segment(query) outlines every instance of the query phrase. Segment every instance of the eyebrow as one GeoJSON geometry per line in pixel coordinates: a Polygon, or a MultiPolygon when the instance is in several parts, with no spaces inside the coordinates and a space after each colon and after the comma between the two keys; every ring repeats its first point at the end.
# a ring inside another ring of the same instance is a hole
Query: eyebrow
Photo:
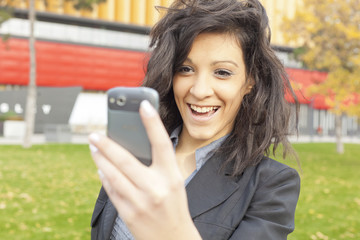
{"type": "MultiPolygon", "coordinates": [[[[213,66],[220,63],[228,63],[233,65],[237,67],[239,67],[237,63],[231,60],[219,60],[221,61],[216,61],[212,63],[211,62],[211,66],[213,66]]],[[[186,58],[185,61],[187,61],[191,63],[192,65],[193,63],[193,62],[190,58],[186,58]]]]}
{"type": "Polygon", "coordinates": [[[229,63],[236,66],[237,67],[239,67],[238,64],[237,65],[234,61],[228,60],[224,60],[222,61],[216,61],[211,64],[212,66],[220,63],[229,63]]]}

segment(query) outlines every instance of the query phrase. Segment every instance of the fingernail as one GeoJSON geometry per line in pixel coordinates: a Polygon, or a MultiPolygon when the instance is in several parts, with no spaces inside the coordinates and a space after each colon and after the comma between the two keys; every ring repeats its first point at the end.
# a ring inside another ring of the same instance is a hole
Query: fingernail
{"type": "Polygon", "coordinates": [[[94,142],[99,142],[100,137],[99,136],[97,133],[92,133],[89,135],[89,139],[94,142]]]}
{"type": "Polygon", "coordinates": [[[140,105],[141,109],[142,109],[146,116],[151,117],[155,115],[156,113],[155,109],[153,107],[148,100],[143,100],[140,105]]]}
{"type": "Polygon", "coordinates": [[[104,176],[103,172],[99,169],[97,171],[100,178],[101,179],[105,178],[104,177],[104,176]]]}
{"type": "Polygon", "coordinates": [[[90,151],[93,153],[96,153],[98,150],[99,149],[92,144],[89,144],[90,151]]]}

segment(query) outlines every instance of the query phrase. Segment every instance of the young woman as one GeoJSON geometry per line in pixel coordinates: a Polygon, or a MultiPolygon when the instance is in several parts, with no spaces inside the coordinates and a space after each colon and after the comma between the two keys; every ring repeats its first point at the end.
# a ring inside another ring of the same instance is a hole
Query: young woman
{"type": "Polygon", "coordinates": [[[153,163],[147,168],[123,148],[104,136],[92,133],[89,138],[93,158],[98,168],[103,185],[96,204],[92,219],[92,239],[244,239],[284,239],[294,230],[294,214],[299,194],[300,180],[296,171],[267,157],[271,146],[273,150],[282,143],[284,151],[291,149],[287,139],[289,127],[290,107],[284,98],[285,91],[293,92],[283,67],[271,48],[268,21],[264,7],[256,0],[237,1],[233,0],[188,0],[174,2],[165,15],[152,30],[151,52],[144,86],[156,89],[160,95],[160,115],[156,112],[148,102],[143,101],[139,110],[152,145],[153,163]]]}

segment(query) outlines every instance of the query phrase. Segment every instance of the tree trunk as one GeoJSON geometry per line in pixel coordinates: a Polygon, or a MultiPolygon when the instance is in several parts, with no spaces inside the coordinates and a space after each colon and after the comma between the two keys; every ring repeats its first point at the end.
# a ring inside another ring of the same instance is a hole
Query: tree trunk
{"type": "Polygon", "coordinates": [[[35,39],[34,33],[35,13],[35,0],[29,0],[29,22],[30,26],[29,45],[30,67],[29,76],[29,80],[27,98],[26,102],[25,119],[25,134],[24,138],[23,147],[27,148],[31,147],[32,143],[32,138],[34,130],[36,110],[36,101],[37,96],[36,81],[36,62],[35,39]]]}
{"type": "Polygon", "coordinates": [[[336,114],[335,119],[335,125],[336,139],[336,143],[337,153],[342,154],[344,153],[344,145],[342,141],[342,118],[341,114],[336,114]]]}

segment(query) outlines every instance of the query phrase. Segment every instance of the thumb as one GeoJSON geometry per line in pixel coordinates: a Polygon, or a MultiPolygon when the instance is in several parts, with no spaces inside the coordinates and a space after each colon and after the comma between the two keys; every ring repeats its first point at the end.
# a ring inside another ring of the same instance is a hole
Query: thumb
{"type": "Polygon", "coordinates": [[[147,133],[152,149],[152,153],[153,165],[172,166],[177,163],[175,161],[175,156],[173,146],[169,138],[169,136],[161,120],[159,115],[153,106],[146,100],[143,100],[140,105],[140,114],[142,121],[147,133]]]}

